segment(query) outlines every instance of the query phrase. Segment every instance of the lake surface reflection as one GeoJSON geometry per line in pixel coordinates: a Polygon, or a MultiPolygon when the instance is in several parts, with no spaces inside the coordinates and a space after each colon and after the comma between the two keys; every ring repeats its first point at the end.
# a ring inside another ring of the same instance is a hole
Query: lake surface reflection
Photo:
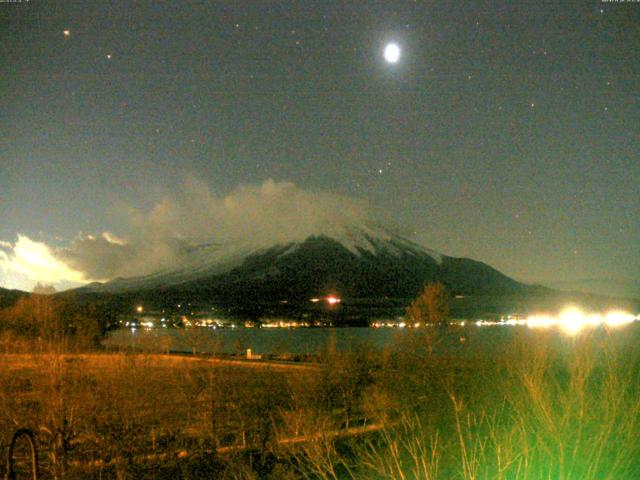
{"type": "MultiPolygon", "coordinates": [[[[322,328],[273,329],[255,328],[217,329],[202,328],[186,329],[118,330],[110,333],[103,343],[110,348],[133,348],[141,350],[158,351],[243,354],[250,348],[254,354],[291,355],[320,354],[330,349],[340,352],[361,348],[373,349],[402,348],[412,340],[421,340],[429,334],[430,327],[425,329],[397,328],[322,328]]],[[[482,326],[469,325],[462,327],[452,327],[439,330],[433,352],[478,352],[484,350],[495,351],[518,336],[526,340],[544,336],[561,348],[570,347],[576,338],[557,329],[532,329],[525,326],[482,326]]],[[[594,340],[610,338],[616,342],[640,344],[640,323],[636,322],[619,328],[607,328],[601,327],[582,332],[577,336],[590,335],[594,340]]]]}

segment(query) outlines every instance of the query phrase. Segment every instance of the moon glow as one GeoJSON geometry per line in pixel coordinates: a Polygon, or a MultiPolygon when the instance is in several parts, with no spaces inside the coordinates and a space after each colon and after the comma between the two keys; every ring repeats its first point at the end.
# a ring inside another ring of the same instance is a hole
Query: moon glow
{"type": "Polygon", "coordinates": [[[401,52],[400,47],[394,43],[390,43],[385,46],[384,52],[384,56],[385,60],[389,63],[397,63],[400,57],[401,52]]]}

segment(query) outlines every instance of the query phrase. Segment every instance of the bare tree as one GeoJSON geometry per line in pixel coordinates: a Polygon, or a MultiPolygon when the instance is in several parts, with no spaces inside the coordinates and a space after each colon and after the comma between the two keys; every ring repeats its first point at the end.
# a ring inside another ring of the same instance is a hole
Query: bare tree
{"type": "Polygon", "coordinates": [[[445,286],[440,282],[426,284],[419,296],[406,308],[406,315],[409,320],[415,323],[429,323],[439,325],[447,325],[449,316],[449,296],[445,286]]]}

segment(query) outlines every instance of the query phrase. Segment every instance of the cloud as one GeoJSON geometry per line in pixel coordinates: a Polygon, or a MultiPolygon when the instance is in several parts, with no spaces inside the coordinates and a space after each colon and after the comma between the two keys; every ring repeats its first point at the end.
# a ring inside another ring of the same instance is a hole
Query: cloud
{"type": "Polygon", "coordinates": [[[136,253],[136,248],[125,242],[113,242],[107,233],[99,236],[89,235],[82,235],[75,239],[68,247],[57,249],[56,255],[74,270],[82,271],[87,279],[94,280],[107,280],[120,275],[124,267],[131,261],[135,261],[136,253]]]}
{"type": "Polygon", "coordinates": [[[102,233],[102,237],[108,242],[112,244],[121,245],[126,245],[126,240],[120,238],[111,232],[106,231],[102,233]]]}
{"type": "Polygon", "coordinates": [[[84,273],[71,267],[62,259],[57,256],[55,251],[44,243],[31,240],[27,236],[19,234],[17,240],[14,244],[3,241],[0,245],[0,278],[2,278],[2,285],[12,288],[20,288],[30,290],[31,286],[37,282],[45,282],[49,284],[70,286],[85,283],[87,279],[84,273]]]}
{"type": "Polygon", "coordinates": [[[59,290],[91,281],[104,281],[119,277],[139,276],[182,268],[197,268],[217,255],[246,251],[304,239],[313,234],[342,235],[345,226],[375,221],[380,218],[380,214],[372,210],[365,201],[324,191],[302,189],[292,183],[269,180],[259,185],[244,185],[223,196],[214,194],[206,183],[190,179],[180,191],[166,197],[149,209],[124,208],[124,222],[118,234],[107,231],[97,234],[81,234],[66,246],[54,248],[20,234],[14,244],[7,242],[0,243],[0,285],[31,290],[37,281],[53,285],[59,290]]]}
{"type": "Polygon", "coordinates": [[[365,201],[328,192],[301,189],[292,183],[269,180],[260,185],[243,185],[224,196],[214,195],[206,183],[191,179],[181,191],[165,198],[148,210],[129,208],[126,212],[127,224],[118,235],[107,231],[99,235],[81,235],[65,248],[55,250],[55,256],[73,271],[82,272],[85,279],[108,279],[143,275],[197,264],[189,263],[200,258],[193,253],[207,246],[201,255],[208,255],[218,248],[255,249],[292,241],[303,240],[313,234],[340,234],[345,226],[365,222],[377,216],[365,201]]]}

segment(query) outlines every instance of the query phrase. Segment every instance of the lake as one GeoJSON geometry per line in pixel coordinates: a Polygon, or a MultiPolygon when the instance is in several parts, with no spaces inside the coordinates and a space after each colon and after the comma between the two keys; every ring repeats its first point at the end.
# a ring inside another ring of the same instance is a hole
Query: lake
{"type": "MultiPolygon", "coordinates": [[[[340,352],[360,348],[380,349],[401,345],[406,340],[417,335],[425,335],[431,327],[423,329],[401,328],[351,328],[259,328],[211,329],[207,328],[138,330],[122,329],[110,333],[103,343],[110,348],[133,348],[145,350],[168,350],[185,353],[195,351],[206,353],[244,354],[249,347],[254,354],[293,355],[318,354],[330,348],[340,352]]],[[[535,329],[520,325],[516,326],[497,325],[480,327],[474,324],[448,328],[440,331],[440,339],[433,349],[437,352],[495,351],[515,338],[532,339],[539,336],[544,336],[561,348],[569,348],[576,337],[589,334],[595,339],[610,338],[617,343],[631,343],[640,346],[640,321],[614,328],[599,327],[590,328],[573,335],[568,334],[557,328],[535,329]]]]}

